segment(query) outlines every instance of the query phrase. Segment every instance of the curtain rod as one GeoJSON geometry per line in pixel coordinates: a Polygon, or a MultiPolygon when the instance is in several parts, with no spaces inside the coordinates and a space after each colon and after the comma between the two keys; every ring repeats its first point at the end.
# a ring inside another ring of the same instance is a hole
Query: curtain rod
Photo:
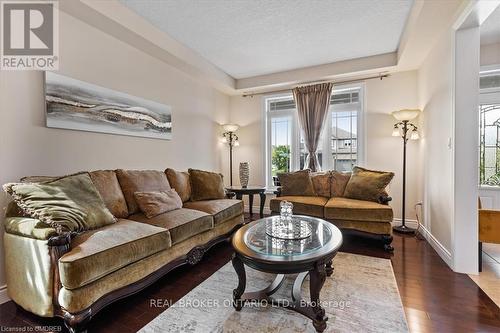
{"type": "MultiPolygon", "coordinates": [[[[306,83],[305,84],[327,83],[329,82],[334,83],[334,85],[340,84],[353,83],[360,82],[373,79],[379,79],[381,80],[390,76],[390,75],[391,74],[388,73],[384,74],[380,74],[376,76],[373,76],[356,79],[340,81],[321,81],[306,83]]],[[[288,88],[290,89],[275,90],[262,92],[252,93],[245,93],[241,96],[244,97],[252,97],[256,95],[262,95],[274,93],[287,92],[291,91],[294,88],[288,88]]]]}

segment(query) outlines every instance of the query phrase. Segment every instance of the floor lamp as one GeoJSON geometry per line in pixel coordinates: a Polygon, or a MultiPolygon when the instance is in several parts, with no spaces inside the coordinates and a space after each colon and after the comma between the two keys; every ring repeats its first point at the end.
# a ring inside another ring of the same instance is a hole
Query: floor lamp
{"type": "Polygon", "coordinates": [[[229,150],[230,158],[229,156],[230,170],[230,186],[233,186],[232,177],[233,171],[232,173],[233,155],[233,147],[235,146],[239,146],[238,136],[234,133],[238,130],[239,126],[240,125],[232,124],[226,124],[222,126],[225,132],[222,134],[223,138],[223,142],[228,144],[229,146],[229,150]]]}
{"type": "Polygon", "coordinates": [[[415,229],[406,226],[405,221],[406,190],[406,164],[407,144],[408,140],[415,140],[419,139],[418,129],[417,126],[410,122],[418,116],[421,111],[417,109],[405,109],[393,112],[392,113],[393,117],[398,121],[394,126],[392,136],[400,136],[403,140],[403,172],[402,205],[402,224],[393,228],[394,231],[402,233],[414,233],[415,229]]]}

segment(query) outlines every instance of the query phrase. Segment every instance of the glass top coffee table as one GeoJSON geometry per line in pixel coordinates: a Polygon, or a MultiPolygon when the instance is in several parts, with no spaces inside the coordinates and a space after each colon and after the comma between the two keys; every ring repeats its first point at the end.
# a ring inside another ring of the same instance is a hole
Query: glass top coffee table
{"type": "Polygon", "coordinates": [[[287,235],[280,232],[283,226],[279,226],[280,216],[272,216],[255,221],[244,226],[235,233],[232,239],[232,244],[235,251],[232,261],[233,266],[238,276],[238,286],[233,292],[233,304],[237,312],[241,310],[245,302],[266,301],[295,311],[302,314],[311,319],[317,332],[323,332],[326,328],[327,317],[320,303],[320,292],[327,276],[331,276],[333,272],[332,261],[342,243],[342,235],[339,229],[330,223],[318,218],[294,215],[292,219],[295,224],[294,233],[294,239],[288,239],[287,235]],[[245,265],[260,271],[277,274],[273,282],[265,289],[258,291],[245,293],[246,283],[245,265]],[[273,299],[271,296],[282,286],[286,274],[294,274],[299,273],[294,282],[291,294],[292,298],[291,302],[273,299]],[[310,279],[310,302],[303,301],[300,293],[304,280],[308,274],[310,279]]]}

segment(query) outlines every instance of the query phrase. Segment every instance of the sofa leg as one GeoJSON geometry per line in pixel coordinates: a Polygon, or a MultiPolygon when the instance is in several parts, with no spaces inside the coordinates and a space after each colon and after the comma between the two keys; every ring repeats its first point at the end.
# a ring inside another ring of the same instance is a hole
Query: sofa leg
{"type": "Polygon", "coordinates": [[[393,252],[394,250],[393,246],[391,244],[393,240],[393,236],[389,235],[383,235],[382,237],[382,241],[384,245],[384,250],[387,252],[393,252]]]}
{"type": "Polygon", "coordinates": [[[87,331],[86,326],[90,320],[92,315],[91,309],[87,309],[76,314],[72,314],[68,312],[63,310],[65,315],[63,316],[65,325],[71,333],[83,333],[87,331]]]}

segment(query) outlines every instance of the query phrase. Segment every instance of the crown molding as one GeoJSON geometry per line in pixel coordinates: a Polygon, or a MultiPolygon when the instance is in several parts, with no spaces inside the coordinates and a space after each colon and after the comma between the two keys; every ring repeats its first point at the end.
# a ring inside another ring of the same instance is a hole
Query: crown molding
{"type": "Polygon", "coordinates": [[[236,79],[236,89],[239,91],[258,90],[288,86],[305,83],[309,81],[328,80],[337,79],[349,75],[349,76],[376,73],[388,71],[397,65],[397,56],[396,52],[354,59],[345,60],[332,63],[302,68],[270,74],[240,79],[236,79]]]}

